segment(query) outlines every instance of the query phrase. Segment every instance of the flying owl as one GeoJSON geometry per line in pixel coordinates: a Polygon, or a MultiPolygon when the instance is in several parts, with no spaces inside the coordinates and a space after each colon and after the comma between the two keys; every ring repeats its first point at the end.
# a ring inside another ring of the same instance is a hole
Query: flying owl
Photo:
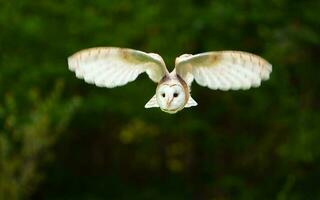
{"type": "Polygon", "coordinates": [[[135,80],[139,74],[146,72],[150,79],[158,84],[156,90],[155,95],[145,104],[145,108],[159,107],[163,111],[172,114],[176,113],[184,108],[189,107],[196,106],[197,102],[191,97],[190,90],[193,79],[200,85],[207,87],[213,90],[237,90],[241,89],[245,90],[251,87],[259,87],[262,80],[268,80],[272,69],[272,65],[262,58],[254,54],[238,51],[215,51],[202,53],[193,55],[189,54],[184,54],[176,58],[174,70],[169,73],[161,56],[154,53],[147,53],[140,51],[126,48],[108,47],[98,47],[83,50],[76,53],[68,58],[69,69],[74,72],[78,78],[84,79],[85,82],[93,84],[99,87],[104,87],[111,88],[124,85],[135,80]]]}

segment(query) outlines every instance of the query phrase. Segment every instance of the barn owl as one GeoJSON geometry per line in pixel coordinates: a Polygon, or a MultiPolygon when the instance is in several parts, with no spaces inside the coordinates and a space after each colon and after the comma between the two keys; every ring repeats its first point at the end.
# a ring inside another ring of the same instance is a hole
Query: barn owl
{"type": "Polygon", "coordinates": [[[155,95],[145,104],[145,108],[159,107],[163,111],[172,114],[176,113],[184,108],[196,106],[197,102],[191,97],[190,91],[191,83],[195,80],[199,85],[207,87],[213,90],[237,90],[241,89],[245,90],[251,87],[259,87],[262,80],[268,80],[272,69],[272,65],[259,56],[249,53],[238,51],[215,51],[196,54],[184,54],[176,58],[174,70],[169,73],[161,56],[154,53],[147,53],[140,51],[126,48],[108,47],[99,47],[82,50],[76,53],[68,58],[68,65],[70,70],[75,72],[76,76],[88,83],[94,84],[99,87],[104,87],[111,88],[124,85],[135,80],[139,74],[146,72],[150,79],[158,84],[156,90],[155,95]]]}

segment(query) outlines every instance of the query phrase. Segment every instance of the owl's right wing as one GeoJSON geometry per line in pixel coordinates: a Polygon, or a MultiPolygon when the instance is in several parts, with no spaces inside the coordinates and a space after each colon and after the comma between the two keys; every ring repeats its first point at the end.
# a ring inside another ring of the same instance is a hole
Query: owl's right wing
{"type": "Polygon", "coordinates": [[[261,81],[269,79],[272,68],[271,64],[264,59],[256,55],[250,53],[238,51],[218,51],[214,52],[209,52],[193,55],[186,54],[177,58],[175,67],[176,73],[186,81],[189,87],[194,79],[200,85],[216,90],[229,90],[248,89],[251,87],[260,87],[261,81]]]}
{"type": "Polygon", "coordinates": [[[162,58],[158,54],[148,53],[132,49],[112,47],[97,47],[95,48],[85,49],[74,54],[68,58],[69,69],[75,73],[77,77],[83,79],[88,83],[94,84],[100,87],[104,87],[111,88],[124,85],[136,79],[140,73],[146,72],[151,80],[158,83],[168,72],[162,58]]]}

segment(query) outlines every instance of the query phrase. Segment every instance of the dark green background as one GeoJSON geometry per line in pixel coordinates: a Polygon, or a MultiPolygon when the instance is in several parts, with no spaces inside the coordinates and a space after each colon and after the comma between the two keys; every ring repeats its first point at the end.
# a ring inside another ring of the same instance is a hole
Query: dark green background
{"type": "Polygon", "coordinates": [[[10,0],[0,2],[0,199],[46,199],[50,200],[71,199],[172,199],[176,200],[199,199],[221,200],[230,199],[320,199],[320,68],[319,64],[320,50],[320,2],[316,0],[311,1],[275,0],[266,1],[250,0],[215,1],[177,0],[150,1],[110,0],[85,1],[67,0],[58,1],[10,0]],[[199,105],[182,111],[175,115],[166,114],[157,109],[144,109],[144,105],[154,94],[156,85],[145,74],[126,86],[113,89],[98,88],[78,79],[67,68],[66,58],[78,50],[95,46],[112,46],[127,47],[160,54],[172,71],[175,57],[185,53],[197,53],[216,50],[241,50],[261,55],[274,65],[271,79],[263,83],[260,88],[243,91],[213,91],[193,83],[192,95],[199,105]]]}

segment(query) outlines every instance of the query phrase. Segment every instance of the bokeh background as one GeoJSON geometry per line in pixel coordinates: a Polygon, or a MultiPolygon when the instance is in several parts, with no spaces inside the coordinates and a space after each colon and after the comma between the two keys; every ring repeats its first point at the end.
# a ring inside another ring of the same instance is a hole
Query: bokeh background
{"type": "Polygon", "coordinates": [[[205,199],[217,200],[238,199],[320,199],[320,68],[319,64],[320,46],[320,2],[316,0],[295,1],[291,0],[272,0],[268,1],[248,0],[175,0],[150,1],[146,0],[98,0],[94,1],[66,0],[57,1],[12,0],[0,2],[0,200],[34,199],[63,200],[142,199],[166,199],[170,200],[205,199]],[[215,50],[241,50],[261,55],[274,65],[271,79],[258,88],[245,91],[214,91],[192,84],[192,95],[199,105],[182,111],[175,115],[166,114],[157,109],[144,109],[144,104],[153,96],[156,86],[145,74],[126,86],[113,89],[98,88],[78,79],[67,68],[67,57],[78,50],[97,46],[115,46],[132,48],[161,54],[172,71],[175,57],[184,53],[196,53],[215,50]]]}

